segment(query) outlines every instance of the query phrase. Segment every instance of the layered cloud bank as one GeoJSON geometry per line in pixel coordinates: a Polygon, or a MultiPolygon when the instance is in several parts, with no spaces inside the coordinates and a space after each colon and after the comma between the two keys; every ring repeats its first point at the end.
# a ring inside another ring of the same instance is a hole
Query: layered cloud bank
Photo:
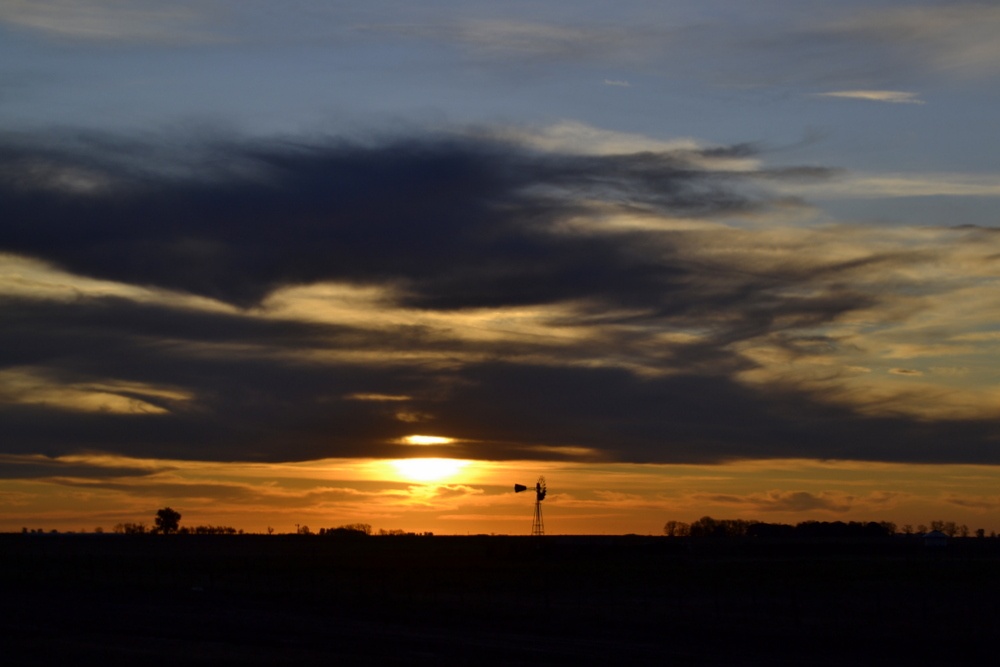
{"type": "Polygon", "coordinates": [[[638,138],[571,124],[543,131],[480,130],[363,140],[144,142],[94,134],[7,137],[0,148],[0,194],[6,217],[0,228],[0,412],[5,428],[3,454],[57,456],[92,450],[175,460],[266,461],[407,456],[407,435],[434,435],[426,449],[456,458],[665,462],[702,462],[777,458],[996,463],[997,398],[987,363],[997,344],[994,265],[1000,242],[992,230],[972,227],[892,228],[837,225],[790,193],[835,191],[844,174],[812,165],[772,165],[753,147],[643,142],[638,138]]]}

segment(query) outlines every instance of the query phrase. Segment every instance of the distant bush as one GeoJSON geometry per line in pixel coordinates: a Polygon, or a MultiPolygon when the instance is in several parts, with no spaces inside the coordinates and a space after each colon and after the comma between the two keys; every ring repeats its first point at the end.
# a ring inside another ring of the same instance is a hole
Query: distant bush
{"type": "MultiPolygon", "coordinates": [[[[818,538],[832,539],[889,537],[896,534],[896,524],[887,521],[879,522],[805,521],[794,525],[735,519],[721,520],[706,516],[690,524],[676,521],[668,521],[664,526],[664,534],[672,537],[689,536],[695,538],[818,538]]],[[[956,527],[942,522],[934,522],[952,530],[959,535],[968,535],[968,529],[963,526],[956,527]]]]}
{"type": "Polygon", "coordinates": [[[147,533],[147,528],[145,524],[141,522],[136,523],[128,522],[116,524],[113,528],[113,532],[117,534],[123,534],[134,535],[147,533]]]}
{"type": "Polygon", "coordinates": [[[346,537],[364,537],[372,535],[372,528],[369,524],[359,523],[341,525],[334,528],[320,528],[319,535],[323,536],[346,537]]]}

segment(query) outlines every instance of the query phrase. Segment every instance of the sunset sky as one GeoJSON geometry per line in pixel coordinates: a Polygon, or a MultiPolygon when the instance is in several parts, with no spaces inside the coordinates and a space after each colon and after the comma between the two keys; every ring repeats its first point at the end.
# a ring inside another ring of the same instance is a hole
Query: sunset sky
{"type": "Polygon", "coordinates": [[[281,532],[361,522],[380,528],[449,534],[530,532],[533,499],[512,489],[547,477],[546,532],[659,534],[665,521],[711,516],[779,522],[885,520],[916,526],[940,518],[1000,532],[1000,39],[1000,7],[994,3],[880,0],[633,0],[578,2],[251,0],[4,0],[0,5],[0,531],[108,529],[122,521],[146,521],[167,504],[183,513],[182,525],[215,524],[281,532]]]}

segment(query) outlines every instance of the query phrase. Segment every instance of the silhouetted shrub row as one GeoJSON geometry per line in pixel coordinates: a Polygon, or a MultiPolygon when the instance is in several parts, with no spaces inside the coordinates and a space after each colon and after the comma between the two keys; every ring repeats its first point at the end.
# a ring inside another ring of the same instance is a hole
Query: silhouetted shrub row
{"type": "Polygon", "coordinates": [[[230,526],[219,526],[203,525],[205,526],[186,527],[182,527],[178,530],[178,534],[216,535],[230,535],[243,534],[243,530],[239,530],[230,526]]]}
{"type": "MultiPolygon", "coordinates": [[[[914,528],[907,523],[899,532],[895,523],[884,521],[879,522],[805,521],[794,525],[737,519],[719,520],[706,516],[690,524],[672,520],[665,523],[663,531],[665,535],[674,537],[757,538],[831,538],[836,539],[889,537],[897,534],[920,535],[932,531],[939,531],[950,537],[968,537],[970,533],[967,526],[945,521],[932,521],[929,526],[921,524],[914,528]]],[[[986,536],[985,530],[980,528],[975,531],[975,537],[982,538],[986,536]]]]}

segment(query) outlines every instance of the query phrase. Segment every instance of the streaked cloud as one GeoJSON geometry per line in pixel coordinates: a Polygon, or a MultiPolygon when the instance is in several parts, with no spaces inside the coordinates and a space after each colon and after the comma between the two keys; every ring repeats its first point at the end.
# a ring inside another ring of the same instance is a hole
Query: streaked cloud
{"type": "Polygon", "coordinates": [[[188,400],[192,397],[180,391],[150,386],[140,382],[89,382],[71,383],[56,381],[46,378],[43,370],[27,367],[15,367],[0,370],[0,402],[46,406],[54,409],[115,414],[166,414],[169,410],[169,405],[188,400]]]}
{"type": "MultiPolygon", "coordinates": [[[[699,152],[707,148],[697,141],[688,138],[656,139],[642,134],[608,130],[572,120],[562,120],[555,123],[537,127],[502,126],[489,128],[486,132],[479,130],[473,137],[495,137],[552,153],[566,153],[579,155],[608,156],[647,152],[661,153],[666,152],[682,154],[693,160],[699,152]]],[[[719,154],[718,158],[723,159],[725,155],[719,154]]]]}
{"type": "Polygon", "coordinates": [[[838,513],[843,513],[849,511],[851,507],[852,497],[827,493],[819,495],[804,491],[770,491],[763,494],[754,494],[747,496],[719,495],[706,496],[704,500],[718,504],[746,505],[754,510],[762,512],[805,512],[824,511],[838,513]]]}
{"type": "Polygon", "coordinates": [[[892,173],[874,174],[870,173],[836,174],[831,178],[822,182],[781,183],[774,185],[777,189],[791,194],[820,199],[832,198],[853,199],[946,196],[953,197],[1000,197],[1000,175],[985,173],[919,173],[892,173]]]}
{"type": "Polygon", "coordinates": [[[827,97],[853,99],[900,104],[925,104],[916,93],[908,92],[880,90],[846,90],[844,91],[835,91],[815,94],[816,97],[827,97]]]}
{"type": "Polygon", "coordinates": [[[993,512],[1000,507],[1000,498],[993,496],[965,497],[954,496],[950,496],[944,501],[956,506],[978,510],[985,512],[993,512]]]}
{"type": "Polygon", "coordinates": [[[390,402],[399,402],[411,400],[411,397],[407,396],[394,395],[371,393],[373,394],[350,394],[345,397],[351,400],[390,402]]]}
{"type": "Polygon", "coordinates": [[[902,7],[885,9],[871,9],[831,23],[827,29],[846,35],[876,41],[919,63],[924,62],[939,70],[969,75],[996,74],[1000,60],[1000,48],[993,37],[1000,28],[1000,8],[988,2],[950,2],[935,5],[902,7]]]}
{"type": "Polygon", "coordinates": [[[634,49],[639,41],[646,43],[654,34],[650,32],[640,35],[618,24],[595,25],[569,20],[535,21],[504,17],[482,18],[469,17],[450,20],[440,20],[431,22],[415,21],[404,23],[381,22],[358,26],[359,30],[397,35],[459,46],[467,56],[505,62],[541,61],[547,63],[570,60],[592,60],[619,57],[634,49]]]}
{"type": "Polygon", "coordinates": [[[607,31],[600,31],[590,27],[576,27],[563,24],[495,19],[462,21],[455,25],[455,35],[472,49],[497,52],[522,56],[526,54],[567,57],[591,51],[596,47],[607,48],[620,40],[622,36],[617,39],[607,31]]]}
{"type": "Polygon", "coordinates": [[[197,5],[189,3],[164,3],[153,0],[133,0],[129,2],[89,0],[6,0],[0,8],[0,21],[60,36],[91,40],[177,42],[201,41],[207,38],[206,34],[199,35],[201,13],[196,9],[197,5]]]}

